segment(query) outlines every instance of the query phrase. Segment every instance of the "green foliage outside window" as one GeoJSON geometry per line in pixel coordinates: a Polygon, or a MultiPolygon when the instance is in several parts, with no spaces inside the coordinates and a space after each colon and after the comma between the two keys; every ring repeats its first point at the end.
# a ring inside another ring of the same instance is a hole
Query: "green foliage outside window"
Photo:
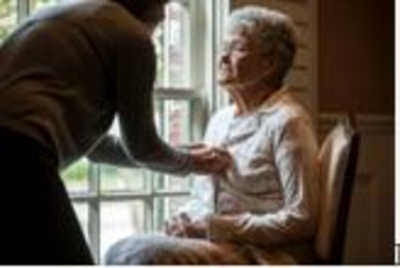
{"type": "Polygon", "coordinates": [[[77,181],[82,181],[87,179],[88,173],[88,166],[87,161],[82,160],[77,162],[74,165],[67,169],[62,173],[62,177],[68,180],[77,181]]]}
{"type": "Polygon", "coordinates": [[[0,41],[3,40],[12,30],[14,26],[15,28],[16,22],[16,1],[14,0],[0,0],[0,41]]]}
{"type": "Polygon", "coordinates": [[[33,10],[48,6],[63,2],[62,0],[31,0],[30,2],[32,10],[33,10]]]}

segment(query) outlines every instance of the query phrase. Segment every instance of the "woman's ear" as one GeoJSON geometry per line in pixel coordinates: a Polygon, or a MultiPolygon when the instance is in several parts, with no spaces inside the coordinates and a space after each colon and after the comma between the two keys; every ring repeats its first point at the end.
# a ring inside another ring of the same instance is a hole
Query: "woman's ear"
{"type": "Polygon", "coordinates": [[[277,62],[274,58],[270,57],[272,58],[265,58],[262,63],[262,68],[264,73],[264,77],[267,78],[273,77],[275,72],[277,68],[277,62]]]}

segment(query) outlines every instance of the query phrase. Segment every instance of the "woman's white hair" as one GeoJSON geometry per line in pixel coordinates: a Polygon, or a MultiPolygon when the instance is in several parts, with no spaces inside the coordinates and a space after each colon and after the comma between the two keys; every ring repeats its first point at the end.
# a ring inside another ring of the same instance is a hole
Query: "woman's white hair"
{"type": "Polygon", "coordinates": [[[251,38],[258,40],[261,45],[261,49],[265,50],[265,56],[276,60],[276,72],[274,75],[275,81],[270,81],[280,85],[291,67],[296,53],[297,47],[296,32],[294,24],[291,18],[287,15],[279,11],[259,6],[247,6],[234,10],[230,15],[228,21],[228,30],[239,29],[243,31],[251,38]]]}

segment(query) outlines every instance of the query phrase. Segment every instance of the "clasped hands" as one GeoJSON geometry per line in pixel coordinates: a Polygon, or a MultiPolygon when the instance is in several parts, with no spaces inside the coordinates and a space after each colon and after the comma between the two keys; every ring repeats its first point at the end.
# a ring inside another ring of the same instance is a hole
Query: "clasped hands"
{"type": "Polygon", "coordinates": [[[195,172],[199,174],[204,174],[220,176],[224,176],[227,170],[232,164],[232,158],[228,151],[223,148],[215,146],[204,144],[196,144],[188,147],[192,160],[193,167],[195,172]]]}
{"type": "Polygon", "coordinates": [[[207,216],[196,220],[192,220],[186,213],[179,213],[166,221],[165,226],[165,233],[171,236],[191,238],[205,238],[207,234],[207,227],[208,223],[207,216]]]}
{"type": "Polygon", "coordinates": [[[193,219],[185,212],[181,212],[168,219],[165,223],[165,233],[170,236],[185,238],[207,238],[209,234],[209,229],[210,221],[217,218],[226,222],[235,220],[235,214],[217,214],[213,213],[204,215],[193,219]]]}
{"type": "MultiPolygon", "coordinates": [[[[226,149],[219,147],[206,144],[196,144],[185,147],[188,149],[191,156],[194,172],[200,174],[205,174],[220,177],[225,177],[227,171],[233,162],[231,155],[226,149]]],[[[179,237],[198,238],[205,238],[207,235],[209,215],[201,218],[193,220],[185,213],[179,213],[168,220],[165,224],[165,230],[166,234],[179,237]]]]}

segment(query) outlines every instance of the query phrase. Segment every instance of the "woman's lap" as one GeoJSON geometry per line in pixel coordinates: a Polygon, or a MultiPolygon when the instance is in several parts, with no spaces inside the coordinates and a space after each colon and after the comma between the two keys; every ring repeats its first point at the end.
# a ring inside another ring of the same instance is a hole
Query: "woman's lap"
{"type": "Polygon", "coordinates": [[[180,238],[162,235],[137,235],[122,240],[112,246],[105,256],[105,260],[106,264],[122,265],[137,264],[186,264],[190,265],[203,264],[249,264],[245,256],[240,253],[235,246],[228,244],[216,244],[204,239],[194,239],[180,238]]]}

